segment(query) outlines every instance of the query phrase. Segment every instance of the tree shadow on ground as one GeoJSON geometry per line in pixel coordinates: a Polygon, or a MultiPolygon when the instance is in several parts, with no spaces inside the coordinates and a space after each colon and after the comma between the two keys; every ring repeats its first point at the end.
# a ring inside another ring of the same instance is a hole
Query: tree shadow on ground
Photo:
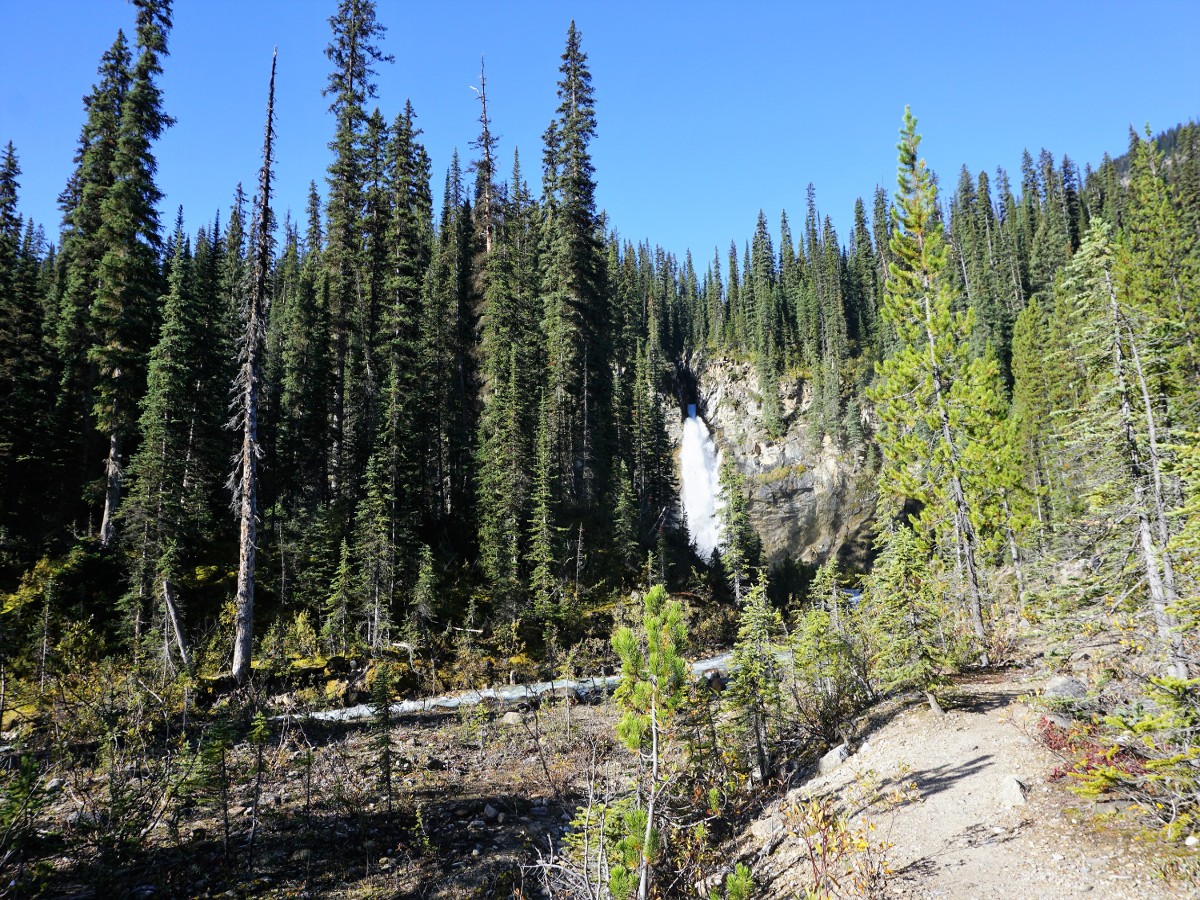
{"type": "Polygon", "coordinates": [[[887,798],[891,792],[899,792],[902,797],[915,788],[919,798],[924,799],[946,791],[959,781],[973,776],[991,767],[994,758],[992,754],[981,754],[965,762],[952,765],[945,765],[907,772],[900,776],[883,780],[858,801],[853,808],[847,811],[847,815],[855,816],[866,811],[887,798]]]}
{"type": "Polygon", "coordinates": [[[980,823],[967,828],[952,838],[941,852],[923,856],[894,871],[893,876],[896,880],[914,882],[926,880],[940,868],[939,857],[971,848],[994,846],[1007,843],[1017,836],[1016,830],[1002,830],[998,832],[990,826],[980,823]]]}
{"type": "Polygon", "coordinates": [[[990,767],[994,758],[992,754],[981,754],[968,761],[954,765],[946,765],[913,771],[902,782],[915,784],[922,797],[929,797],[949,789],[957,782],[974,775],[990,767]]]}
{"type": "Polygon", "coordinates": [[[138,850],[117,865],[102,870],[93,860],[82,859],[48,873],[37,885],[38,895],[77,898],[139,898],[279,895],[305,892],[313,896],[360,891],[366,895],[408,898],[476,896],[510,896],[519,889],[529,896],[534,878],[526,869],[535,847],[557,846],[566,827],[561,815],[574,812],[578,798],[534,802],[528,795],[513,793],[464,797],[420,791],[402,795],[389,813],[376,801],[356,809],[324,798],[308,815],[301,809],[262,808],[256,832],[252,866],[248,849],[250,818],[239,816],[234,820],[227,853],[224,849],[219,827],[194,828],[195,822],[181,823],[178,838],[138,850]]]}

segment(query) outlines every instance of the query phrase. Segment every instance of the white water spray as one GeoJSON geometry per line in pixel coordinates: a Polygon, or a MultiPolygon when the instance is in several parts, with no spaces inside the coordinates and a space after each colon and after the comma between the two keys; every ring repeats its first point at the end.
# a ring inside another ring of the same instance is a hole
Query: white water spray
{"type": "Polygon", "coordinates": [[[717,451],[706,424],[696,415],[696,405],[689,404],[688,417],[684,423],[681,448],[681,495],[690,537],[702,559],[710,560],[722,537],[718,513],[723,504],[720,499],[719,460],[717,451]]]}

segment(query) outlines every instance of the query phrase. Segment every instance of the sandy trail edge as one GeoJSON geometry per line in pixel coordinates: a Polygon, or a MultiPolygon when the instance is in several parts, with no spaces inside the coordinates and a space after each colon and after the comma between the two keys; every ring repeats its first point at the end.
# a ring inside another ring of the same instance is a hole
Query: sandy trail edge
{"type": "Polygon", "coordinates": [[[909,707],[864,736],[857,752],[836,770],[807,782],[767,809],[752,826],[744,851],[756,856],[774,841],[777,846],[754,865],[762,897],[790,897],[803,886],[808,867],[799,840],[787,833],[786,805],[829,795],[859,823],[874,823],[874,836],[891,843],[885,857],[893,873],[887,882],[887,896],[957,898],[1136,898],[1144,900],[1193,896],[1186,887],[1165,884],[1154,876],[1155,861],[1146,842],[1135,842],[1136,828],[1117,828],[1097,817],[1091,805],[1047,778],[1060,761],[1034,738],[1040,713],[1023,702],[1041,683],[1020,670],[968,679],[958,686],[963,703],[939,717],[923,705],[909,707]],[[890,805],[875,799],[905,785],[912,800],[890,805]],[[1014,805],[1014,777],[1025,786],[1026,803],[1014,805]]]}

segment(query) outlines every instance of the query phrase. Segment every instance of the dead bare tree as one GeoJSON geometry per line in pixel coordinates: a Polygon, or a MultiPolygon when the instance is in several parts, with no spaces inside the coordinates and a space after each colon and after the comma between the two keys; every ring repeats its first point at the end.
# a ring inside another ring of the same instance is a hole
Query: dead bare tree
{"type": "Polygon", "coordinates": [[[237,683],[242,684],[249,678],[252,651],[257,527],[258,461],[262,453],[258,440],[258,408],[262,377],[261,360],[265,334],[265,317],[273,243],[270,201],[272,174],[274,89],[277,51],[272,58],[262,163],[254,226],[254,261],[250,281],[242,297],[243,334],[240,343],[240,369],[234,383],[234,417],[231,424],[242,431],[242,443],[228,484],[233,490],[233,504],[239,515],[240,541],[232,673],[237,683]]]}

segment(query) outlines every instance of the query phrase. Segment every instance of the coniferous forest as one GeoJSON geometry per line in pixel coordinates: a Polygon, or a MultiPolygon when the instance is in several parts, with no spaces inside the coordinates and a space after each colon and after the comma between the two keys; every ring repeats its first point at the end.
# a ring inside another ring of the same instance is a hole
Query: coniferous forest
{"type": "MultiPolygon", "coordinates": [[[[377,107],[376,73],[389,59],[384,25],[372,0],[340,0],[332,11],[327,59],[331,166],[314,174],[302,215],[276,203],[273,65],[259,89],[266,106],[259,174],[251,184],[210,186],[225,213],[192,232],[162,211],[154,148],[173,118],[159,81],[170,60],[170,0],[134,0],[138,23],[99,59],[57,223],[22,216],[20,148],[7,143],[0,167],[0,897],[65,892],[78,883],[115,897],[146,883],[166,897],[227,889],[216,875],[200,886],[178,856],[228,860],[247,890],[269,894],[271,821],[263,791],[276,755],[305,794],[296,822],[327,814],[375,856],[439,866],[436,799],[405,785],[394,701],[503,684],[617,674],[612,750],[636,770],[604,804],[556,768],[550,738],[527,730],[556,803],[575,817],[554,865],[512,864],[476,896],[757,896],[754,867],[721,854],[761,790],[785,783],[835,744],[863,711],[910,693],[940,713],[960,673],[1013,666],[1036,635],[1051,668],[1059,633],[1109,635],[1121,658],[1085,686],[1102,698],[1050,735],[1081,791],[1130,799],[1166,845],[1187,838],[1199,813],[1200,640],[1200,125],[1137,132],[1092,167],[1046,150],[1025,154],[1019,169],[935,174],[925,166],[915,114],[898,110],[897,184],[864,188],[847,235],[818,212],[812,185],[805,208],[694,257],[623,239],[597,203],[591,145],[598,117],[583,34],[570,24],[542,147],[502,152],[480,75],[476,137],[445,173],[433,171],[411,103],[392,119],[377,107]],[[697,397],[697,360],[749,366],[748,392],[765,442],[798,433],[872,496],[869,551],[782,562],[765,554],[748,510],[759,484],[728,464],[722,473],[721,547],[707,560],[689,542],[675,453],[679,423],[697,397]],[[335,738],[300,713],[369,704],[369,798],[313,789],[314,760],[335,738]],[[714,701],[684,659],[733,648],[728,690],[714,701]]],[[[505,712],[485,705],[454,720],[484,754],[505,712]]],[[[814,874],[810,896],[849,896],[828,869],[814,874]]],[[[323,896],[319,848],[295,877],[323,896]]]]}

